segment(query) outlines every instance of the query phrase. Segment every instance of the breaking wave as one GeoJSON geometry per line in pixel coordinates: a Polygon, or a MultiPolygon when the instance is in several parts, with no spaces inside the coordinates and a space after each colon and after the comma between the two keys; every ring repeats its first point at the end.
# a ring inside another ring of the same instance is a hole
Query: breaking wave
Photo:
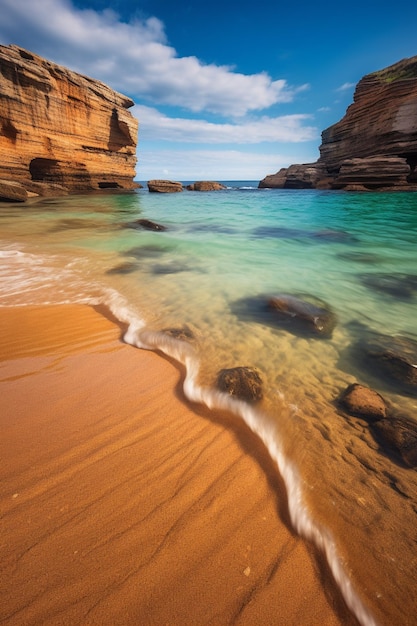
{"type": "Polygon", "coordinates": [[[277,466],[286,488],[289,513],[293,528],[302,537],[311,542],[325,555],[328,565],[348,607],[363,626],[377,626],[377,622],[356,592],[339,556],[334,538],[328,529],[314,520],[305,504],[299,471],[296,466],[284,453],[279,430],[279,425],[266,414],[243,401],[236,399],[225,393],[213,388],[204,387],[198,384],[199,360],[196,352],[192,345],[184,341],[173,338],[162,331],[148,330],[143,323],[132,322],[124,335],[125,342],[138,348],[149,350],[158,350],[185,366],[185,378],[183,384],[184,393],[188,400],[206,405],[210,409],[226,410],[241,418],[254,434],[261,439],[277,466]]]}

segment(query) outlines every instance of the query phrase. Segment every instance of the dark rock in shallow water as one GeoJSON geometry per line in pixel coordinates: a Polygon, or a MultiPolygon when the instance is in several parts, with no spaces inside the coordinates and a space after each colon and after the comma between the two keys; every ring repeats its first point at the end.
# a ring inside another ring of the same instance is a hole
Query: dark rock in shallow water
{"type": "Polygon", "coordinates": [[[301,298],[290,294],[279,294],[269,297],[268,304],[270,310],[276,314],[277,319],[292,324],[300,324],[312,333],[318,335],[325,337],[330,337],[337,322],[336,316],[327,304],[313,296],[306,294],[301,298]]]}
{"type": "Polygon", "coordinates": [[[198,225],[191,226],[187,229],[191,232],[201,232],[225,234],[235,234],[237,231],[233,228],[225,226],[213,224],[196,224],[198,225]]]}
{"type": "Polygon", "coordinates": [[[152,267],[152,273],[156,275],[171,274],[189,271],[193,271],[191,267],[179,262],[174,263],[158,264],[152,267]]]}
{"type": "Polygon", "coordinates": [[[185,341],[191,341],[195,340],[195,336],[192,330],[186,325],[182,326],[184,327],[178,328],[172,328],[162,329],[164,333],[178,340],[185,341]]]}
{"type": "Polygon", "coordinates": [[[376,439],[382,447],[386,447],[398,454],[406,465],[410,467],[417,467],[417,422],[411,418],[398,416],[398,417],[385,418],[374,423],[371,428],[376,439]]]}
{"type": "Polygon", "coordinates": [[[326,229],[318,231],[310,231],[301,229],[276,226],[260,226],[253,230],[253,236],[260,238],[272,238],[298,240],[302,240],[331,243],[353,243],[357,241],[355,237],[344,231],[339,231],[330,229],[326,229]]]}
{"type": "Polygon", "coordinates": [[[292,239],[303,239],[309,236],[310,232],[299,229],[283,227],[273,226],[270,227],[266,226],[260,226],[253,230],[253,236],[261,238],[269,238],[292,239]]]}
{"type": "Polygon", "coordinates": [[[337,257],[344,260],[361,263],[370,264],[375,264],[379,262],[380,258],[376,255],[371,253],[356,251],[349,251],[343,252],[338,254],[337,257]]]}
{"type": "Polygon", "coordinates": [[[70,218],[60,220],[48,231],[52,233],[55,232],[60,232],[66,230],[90,229],[94,229],[96,230],[103,227],[107,229],[109,227],[96,219],[70,218]]]}
{"type": "Polygon", "coordinates": [[[165,231],[168,229],[163,225],[159,224],[147,219],[139,219],[126,225],[130,228],[142,228],[146,230],[157,231],[165,231]]]}
{"type": "Polygon", "coordinates": [[[409,337],[401,336],[392,337],[374,333],[370,333],[366,338],[366,336],[357,342],[355,349],[363,359],[365,364],[372,368],[372,373],[376,373],[383,376],[392,384],[399,385],[404,391],[411,392],[414,396],[417,392],[417,341],[409,337]]]}
{"type": "Polygon", "coordinates": [[[339,397],[338,402],[342,409],[346,410],[349,414],[363,418],[370,422],[385,418],[387,410],[387,406],[382,396],[371,388],[363,386],[357,383],[353,383],[346,388],[339,397]]]}
{"type": "Polygon", "coordinates": [[[417,275],[401,273],[390,274],[386,273],[366,273],[359,276],[360,279],[364,285],[374,290],[391,296],[397,299],[408,300],[412,298],[417,292],[417,275]]]}
{"type": "Polygon", "coordinates": [[[138,246],[130,249],[124,253],[127,256],[132,256],[139,259],[146,258],[154,258],[159,257],[163,254],[170,251],[173,248],[169,247],[165,247],[149,244],[151,245],[138,246]]]}
{"type": "Polygon", "coordinates": [[[330,229],[324,229],[312,233],[312,238],[321,241],[325,241],[331,243],[354,243],[358,241],[356,237],[345,231],[341,231],[330,229]]]}
{"type": "Polygon", "coordinates": [[[220,390],[247,402],[253,402],[261,400],[263,395],[262,386],[262,379],[258,372],[255,368],[241,366],[228,369],[223,369],[219,371],[217,379],[217,385],[220,390]]]}
{"type": "Polygon", "coordinates": [[[121,274],[119,275],[132,273],[138,269],[138,265],[134,263],[128,262],[124,263],[122,263],[108,270],[107,270],[106,274],[110,275],[121,274]]]}

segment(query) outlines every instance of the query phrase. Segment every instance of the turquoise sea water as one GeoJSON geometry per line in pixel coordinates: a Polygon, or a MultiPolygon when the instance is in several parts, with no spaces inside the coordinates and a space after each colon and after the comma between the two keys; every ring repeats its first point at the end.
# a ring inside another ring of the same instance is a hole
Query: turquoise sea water
{"type": "Polygon", "coordinates": [[[162,350],[186,364],[185,391],[190,399],[234,411],[264,440],[287,486],[289,512],[295,530],[322,550],[349,606],[363,624],[414,624],[417,604],[414,591],[417,569],[417,472],[381,449],[365,421],[341,415],[335,399],[351,381],[374,387],[400,413],[415,419],[417,400],[360,363],[353,349],[370,330],[389,335],[416,336],[417,269],[417,193],[352,193],[304,190],[258,190],[256,182],[228,182],[226,191],[151,194],[145,188],[134,193],[74,196],[30,201],[24,205],[0,204],[0,306],[73,302],[105,304],[120,321],[130,325],[125,339],[138,347],[162,350]],[[283,323],[266,312],[264,302],[277,293],[318,298],[333,311],[338,321],[330,337],[321,337],[294,326],[288,317],[283,323]],[[221,368],[256,366],[263,380],[264,398],[254,406],[234,400],[216,390],[216,377],[221,368]],[[167,227],[165,231],[147,231],[134,223],[142,217],[167,227]],[[179,342],[167,329],[185,329],[192,339],[179,342]]]}

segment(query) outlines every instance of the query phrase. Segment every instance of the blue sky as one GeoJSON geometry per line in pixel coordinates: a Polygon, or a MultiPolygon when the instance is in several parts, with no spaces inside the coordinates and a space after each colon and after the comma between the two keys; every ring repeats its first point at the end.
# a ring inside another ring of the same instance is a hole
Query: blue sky
{"type": "Polygon", "coordinates": [[[417,53],[417,2],[351,1],[347,3],[269,1],[260,2],[216,0],[39,0],[0,0],[0,43],[19,45],[66,67],[100,80],[132,98],[136,104],[131,111],[139,120],[137,179],[166,178],[177,180],[257,180],[293,163],[305,163],[317,160],[322,131],[342,117],[353,98],[354,87],[361,77],[417,53]]]}

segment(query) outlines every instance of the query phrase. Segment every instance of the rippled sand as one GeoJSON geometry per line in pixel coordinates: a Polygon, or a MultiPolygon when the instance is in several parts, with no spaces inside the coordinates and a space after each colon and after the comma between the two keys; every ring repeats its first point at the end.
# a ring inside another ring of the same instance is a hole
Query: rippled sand
{"type": "Polygon", "coordinates": [[[238,624],[252,626],[355,625],[319,556],[290,530],[284,486],[263,445],[238,419],[226,413],[212,412],[184,400],[181,383],[183,372],[175,364],[157,354],[132,348],[120,340],[122,329],[99,312],[83,305],[0,308],[0,456],[1,512],[0,535],[0,621],[6,625],[191,626],[238,624]]]}

